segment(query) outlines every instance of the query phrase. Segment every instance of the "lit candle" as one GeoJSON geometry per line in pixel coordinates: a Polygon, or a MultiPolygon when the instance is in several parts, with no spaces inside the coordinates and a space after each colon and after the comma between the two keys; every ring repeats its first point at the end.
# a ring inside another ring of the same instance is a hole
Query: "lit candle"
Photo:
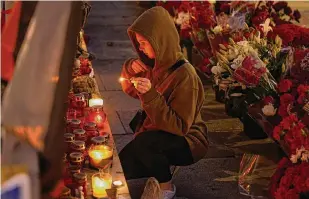
{"type": "Polygon", "coordinates": [[[92,107],[98,105],[103,106],[103,99],[99,98],[93,98],[89,100],[89,107],[92,107]]]}
{"type": "Polygon", "coordinates": [[[113,154],[113,150],[111,147],[104,145],[98,145],[89,149],[90,164],[95,167],[98,168],[103,168],[109,164],[112,160],[113,154]]]}
{"type": "Polygon", "coordinates": [[[119,80],[120,82],[127,81],[125,80],[129,81],[131,80],[126,78],[120,77],[119,80]]]}
{"type": "Polygon", "coordinates": [[[118,181],[114,181],[113,184],[114,187],[118,188],[122,186],[123,186],[123,184],[121,180],[116,180],[118,181]]]}
{"type": "Polygon", "coordinates": [[[92,182],[93,196],[97,198],[103,198],[107,197],[107,194],[106,189],[111,189],[112,183],[112,177],[110,174],[106,173],[97,173],[92,176],[92,182]]]}

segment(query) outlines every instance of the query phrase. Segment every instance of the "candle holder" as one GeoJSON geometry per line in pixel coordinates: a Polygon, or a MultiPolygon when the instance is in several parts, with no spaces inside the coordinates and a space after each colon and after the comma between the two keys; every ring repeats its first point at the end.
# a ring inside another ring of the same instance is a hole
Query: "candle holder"
{"type": "Polygon", "coordinates": [[[84,125],[85,132],[86,130],[87,137],[86,146],[89,147],[92,143],[91,139],[95,137],[99,136],[99,131],[97,129],[96,123],[92,122],[89,122],[84,125]]]}
{"type": "Polygon", "coordinates": [[[79,173],[75,173],[73,176],[74,188],[73,186],[74,191],[74,195],[77,197],[81,198],[85,198],[87,195],[87,175],[85,173],[81,172],[79,173]]]}
{"type": "Polygon", "coordinates": [[[75,109],[71,108],[69,108],[66,113],[66,119],[77,119],[77,111],[75,109]]]}
{"type": "Polygon", "coordinates": [[[72,165],[79,166],[81,169],[82,163],[83,165],[84,158],[83,154],[78,152],[74,152],[69,155],[70,157],[70,165],[72,165]]]}
{"type": "Polygon", "coordinates": [[[107,189],[111,189],[112,185],[112,177],[110,174],[106,173],[97,173],[92,176],[92,183],[93,197],[98,198],[107,198],[108,196],[106,191],[107,189]]]}
{"type": "Polygon", "coordinates": [[[82,128],[81,121],[82,120],[77,119],[74,119],[70,120],[68,124],[68,128],[69,132],[67,133],[74,133],[72,132],[76,129],[80,129],[82,128]]]}
{"type": "Polygon", "coordinates": [[[73,106],[77,112],[77,117],[83,117],[84,115],[84,109],[87,105],[85,98],[83,94],[79,93],[80,94],[76,94],[74,95],[73,106]]]}
{"type": "Polygon", "coordinates": [[[64,134],[65,144],[65,150],[66,154],[70,153],[71,151],[71,146],[75,139],[74,136],[75,135],[70,133],[66,133],[64,134]]]}
{"type": "Polygon", "coordinates": [[[90,163],[90,165],[98,169],[102,172],[104,172],[104,170],[106,170],[108,171],[112,162],[113,158],[113,148],[109,146],[104,144],[99,144],[101,145],[92,145],[89,150],[88,152],[90,163]]]}
{"type": "Polygon", "coordinates": [[[90,95],[88,92],[81,92],[80,95],[81,93],[84,97],[86,102],[86,107],[90,106],[89,105],[90,95]]]}
{"type": "Polygon", "coordinates": [[[77,152],[81,153],[85,156],[86,147],[85,146],[85,142],[83,141],[81,141],[77,140],[79,141],[74,141],[71,145],[70,150],[71,148],[71,152],[77,152]]]}
{"type": "Polygon", "coordinates": [[[104,124],[107,120],[106,115],[103,109],[103,106],[97,105],[96,105],[92,107],[91,106],[88,117],[88,121],[96,123],[96,124],[99,129],[104,127],[104,124]]]}
{"type": "Polygon", "coordinates": [[[74,137],[75,135],[75,140],[78,141],[82,141],[86,142],[87,140],[87,135],[85,130],[83,129],[76,129],[73,131],[74,137]]]}

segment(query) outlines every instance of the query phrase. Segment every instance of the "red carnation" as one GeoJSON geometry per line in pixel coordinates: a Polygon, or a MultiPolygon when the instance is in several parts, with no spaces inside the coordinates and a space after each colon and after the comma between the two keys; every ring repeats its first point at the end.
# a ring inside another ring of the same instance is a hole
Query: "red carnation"
{"type": "Polygon", "coordinates": [[[263,101],[265,105],[270,104],[272,104],[274,101],[273,97],[269,96],[266,96],[263,100],[263,101]]]}
{"type": "Polygon", "coordinates": [[[281,105],[286,105],[291,104],[294,100],[293,96],[290,94],[286,93],[281,96],[280,97],[280,101],[281,105]]]}
{"type": "Polygon", "coordinates": [[[287,92],[291,89],[292,85],[292,82],[288,79],[284,79],[280,81],[278,85],[278,88],[279,92],[283,93],[287,92]]]}
{"type": "Polygon", "coordinates": [[[222,3],[220,6],[220,11],[225,13],[226,14],[230,14],[230,5],[227,3],[222,3]]]}

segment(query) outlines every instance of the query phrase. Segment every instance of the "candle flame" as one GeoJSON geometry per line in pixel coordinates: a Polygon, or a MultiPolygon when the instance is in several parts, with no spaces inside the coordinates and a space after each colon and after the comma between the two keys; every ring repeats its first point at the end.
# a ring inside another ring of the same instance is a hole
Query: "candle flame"
{"type": "Polygon", "coordinates": [[[118,180],[116,181],[115,182],[114,180],[113,185],[117,186],[121,186],[123,184],[122,181],[118,180]]]}
{"type": "Polygon", "coordinates": [[[126,81],[124,80],[129,80],[129,79],[121,77],[119,79],[120,82],[126,81]]]}

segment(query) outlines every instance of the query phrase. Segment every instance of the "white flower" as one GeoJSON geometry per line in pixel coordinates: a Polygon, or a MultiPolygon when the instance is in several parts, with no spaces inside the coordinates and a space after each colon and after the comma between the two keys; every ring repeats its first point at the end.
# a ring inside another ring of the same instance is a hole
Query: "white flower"
{"type": "Polygon", "coordinates": [[[273,104],[268,104],[266,105],[262,108],[262,110],[263,114],[267,116],[272,116],[276,114],[276,110],[278,110],[274,108],[273,104]]]}
{"type": "Polygon", "coordinates": [[[290,159],[292,163],[297,163],[298,157],[295,155],[291,155],[291,158],[290,159]]]}
{"type": "Polygon", "coordinates": [[[239,66],[240,67],[245,57],[244,57],[241,55],[240,55],[235,59],[233,61],[231,67],[236,70],[239,66]]]}
{"type": "Polygon", "coordinates": [[[227,56],[228,60],[232,60],[236,58],[239,54],[239,50],[236,48],[232,48],[234,49],[229,49],[228,51],[228,55],[227,56]]]}
{"type": "Polygon", "coordinates": [[[223,29],[221,25],[217,25],[213,30],[214,33],[217,34],[221,32],[222,32],[223,29]]]}
{"type": "Polygon", "coordinates": [[[297,160],[300,159],[301,161],[305,161],[308,162],[309,160],[309,151],[304,148],[304,147],[303,145],[300,149],[296,149],[296,154],[292,154],[290,158],[290,159],[293,163],[297,163],[297,160]]]}
{"type": "Polygon", "coordinates": [[[75,60],[74,64],[76,68],[79,68],[80,66],[80,60],[79,59],[75,59],[75,60]]]}
{"type": "Polygon", "coordinates": [[[248,41],[240,41],[236,43],[238,44],[236,45],[244,46],[248,46],[249,45],[248,41]]]}
{"type": "Polygon", "coordinates": [[[264,34],[264,35],[268,35],[266,34],[270,31],[272,31],[272,27],[270,25],[270,21],[271,23],[270,18],[267,18],[263,24],[260,24],[261,28],[262,27],[264,34]]]}
{"type": "Polygon", "coordinates": [[[189,13],[181,12],[179,13],[178,14],[178,15],[175,21],[176,24],[180,25],[189,24],[190,16],[190,14],[189,13]]]}
{"type": "Polygon", "coordinates": [[[227,71],[219,65],[215,65],[217,66],[213,66],[211,69],[211,71],[212,73],[217,75],[221,73],[227,71]]]}

